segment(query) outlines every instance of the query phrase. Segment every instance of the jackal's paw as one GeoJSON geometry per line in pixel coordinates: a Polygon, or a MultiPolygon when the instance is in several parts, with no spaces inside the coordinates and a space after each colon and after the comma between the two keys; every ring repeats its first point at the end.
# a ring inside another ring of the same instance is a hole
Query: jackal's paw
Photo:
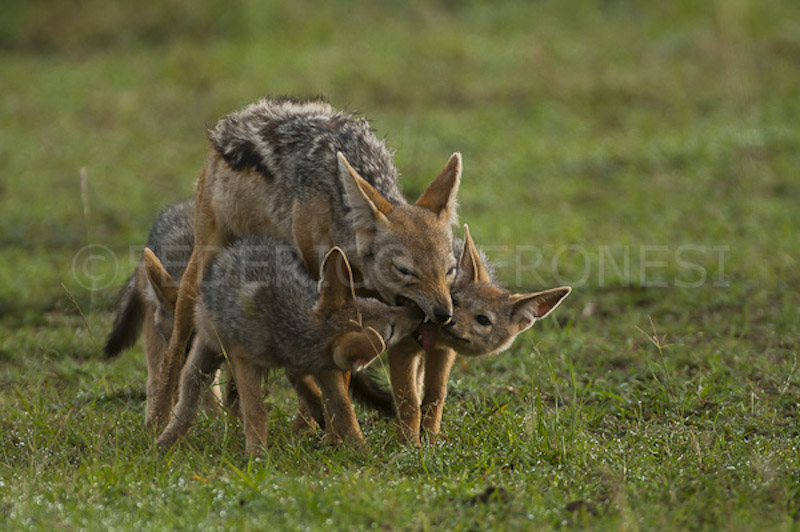
{"type": "Polygon", "coordinates": [[[266,457],[268,453],[267,452],[267,447],[263,444],[260,443],[256,444],[250,444],[246,445],[246,453],[254,457],[266,457]]]}
{"type": "Polygon", "coordinates": [[[176,442],[178,438],[177,434],[173,432],[169,431],[164,431],[158,438],[156,442],[157,447],[160,452],[165,452],[172,448],[176,442]]]}
{"type": "Polygon", "coordinates": [[[153,434],[158,434],[168,426],[172,413],[171,402],[163,400],[163,397],[157,397],[149,398],[146,406],[145,417],[145,428],[153,434]]]}
{"type": "Polygon", "coordinates": [[[423,431],[421,435],[421,440],[423,445],[428,446],[437,446],[449,440],[446,435],[442,433],[434,433],[426,431],[423,431]]]}
{"type": "Polygon", "coordinates": [[[398,441],[401,445],[409,447],[414,447],[421,448],[421,442],[420,437],[418,433],[414,433],[410,434],[401,430],[398,430],[398,441]]]}
{"type": "Polygon", "coordinates": [[[347,435],[343,437],[327,431],[323,438],[323,443],[327,445],[337,446],[338,445],[346,445],[349,447],[358,448],[366,446],[366,440],[361,433],[347,435]]]}
{"type": "Polygon", "coordinates": [[[314,420],[307,417],[299,413],[298,413],[295,418],[292,424],[291,428],[291,432],[297,435],[310,434],[316,432],[317,424],[314,420]]]}
{"type": "Polygon", "coordinates": [[[335,434],[331,433],[327,433],[323,436],[322,440],[325,445],[335,446],[343,444],[342,438],[335,434]]]}
{"type": "Polygon", "coordinates": [[[145,427],[152,435],[158,434],[164,429],[167,424],[167,419],[157,413],[152,413],[154,414],[147,415],[145,419],[145,427]]]}

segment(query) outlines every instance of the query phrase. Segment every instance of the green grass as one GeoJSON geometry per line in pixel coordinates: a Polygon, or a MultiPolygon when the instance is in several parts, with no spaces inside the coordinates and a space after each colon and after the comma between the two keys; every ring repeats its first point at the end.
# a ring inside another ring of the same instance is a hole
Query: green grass
{"type": "Polygon", "coordinates": [[[249,0],[198,7],[188,2],[95,2],[10,3],[0,22],[0,528],[4,530],[331,529],[443,530],[519,529],[668,530],[791,530],[800,516],[800,461],[797,413],[800,402],[800,233],[800,39],[800,8],[791,2],[734,0],[713,2],[407,2],[266,4],[249,0]],[[497,261],[500,278],[514,291],[571,283],[577,288],[564,305],[500,357],[458,361],[452,376],[441,441],[418,450],[398,446],[391,422],[357,410],[369,445],[364,450],[326,447],[317,435],[293,437],[289,431],[295,403],[281,376],[273,379],[270,453],[261,460],[246,457],[241,426],[224,417],[203,417],[175,450],[161,456],[143,427],[145,368],[140,346],[109,363],[100,354],[118,287],[130,273],[158,208],[188,196],[207,149],[204,130],[221,116],[266,94],[320,94],[338,106],[364,112],[394,149],[406,194],[416,196],[456,149],[465,157],[459,208],[475,239],[497,261]],[[88,201],[81,200],[80,169],[86,169],[88,201]]]}

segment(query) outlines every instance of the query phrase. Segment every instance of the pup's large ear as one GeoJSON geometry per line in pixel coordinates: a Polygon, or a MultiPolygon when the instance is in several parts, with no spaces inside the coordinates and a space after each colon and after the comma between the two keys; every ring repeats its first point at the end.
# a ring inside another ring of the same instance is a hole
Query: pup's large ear
{"type": "Polygon", "coordinates": [[[315,307],[318,312],[330,312],[340,308],[344,305],[353,301],[353,276],[351,268],[343,250],[338,247],[333,247],[326,255],[322,262],[320,279],[319,283],[320,297],[315,307]]]}
{"type": "Polygon", "coordinates": [[[350,371],[357,372],[363,370],[380,355],[385,345],[379,335],[372,330],[364,332],[349,332],[339,338],[334,347],[333,354],[334,363],[343,371],[350,371]]]}
{"type": "Polygon", "coordinates": [[[514,294],[510,296],[509,300],[512,306],[512,321],[519,329],[519,333],[531,327],[536,320],[546,317],[550,312],[556,308],[571,291],[571,287],[566,286],[529,294],[514,294]]]}
{"type": "Polygon", "coordinates": [[[341,152],[337,152],[340,179],[342,180],[349,202],[354,212],[354,221],[356,229],[372,229],[376,223],[389,224],[386,215],[392,211],[393,207],[375,188],[355,171],[341,152]]]}
{"type": "Polygon", "coordinates": [[[143,254],[144,267],[148,282],[151,289],[147,294],[154,304],[161,306],[165,310],[173,310],[177,301],[178,289],[178,284],[166,270],[161,262],[151,249],[145,248],[143,254]]]}
{"type": "Polygon", "coordinates": [[[456,152],[450,158],[444,168],[417,200],[416,205],[427,209],[448,220],[453,224],[456,220],[456,195],[459,187],[462,168],[462,158],[460,153],[456,152]]]}
{"type": "Polygon", "coordinates": [[[458,268],[456,279],[454,286],[462,286],[474,283],[491,283],[491,278],[471,237],[467,224],[464,224],[464,232],[465,230],[464,242],[458,268]]]}

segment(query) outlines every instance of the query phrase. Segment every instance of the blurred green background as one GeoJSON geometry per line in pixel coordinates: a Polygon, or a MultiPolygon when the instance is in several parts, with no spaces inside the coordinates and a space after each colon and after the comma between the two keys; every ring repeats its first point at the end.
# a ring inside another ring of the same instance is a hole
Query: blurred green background
{"type": "MultiPolygon", "coordinates": [[[[334,106],[365,114],[394,150],[406,195],[418,195],[455,150],[465,156],[459,210],[477,242],[498,262],[499,279],[516,291],[570,283],[577,289],[557,312],[501,357],[457,365],[444,422],[453,444],[430,454],[393,456],[390,424],[366,424],[374,461],[285,441],[295,454],[284,463],[276,455],[277,485],[302,499],[322,466],[358,497],[335,522],[363,528],[359,507],[390,516],[380,527],[408,529],[489,527],[506,518],[514,526],[622,529],[791,528],[799,516],[797,351],[800,344],[800,3],[774,0],[669,1],[348,1],[318,2],[225,1],[5,0],[0,18],[0,354],[1,424],[0,490],[23,484],[3,506],[19,525],[30,515],[59,516],[59,524],[106,523],[140,497],[164,502],[142,526],[168,523],[188,492],[201,505],[195,517],[181,516],[174,527],[216,523],[204,513],[213,503],[210,488],[174,489],[175,478],[214,477],[235,490],[255,490],[255,499],[278,504],[267,488],[274,473],[226,454],[242,442],[218,442],[208,425],[196,452],[165,469],[140,428],[144,371],[140,349],[110,365],[98,359],[116,292],[131,271],[159,208],[189,196],[207,150],[206,129],[222,116],[265,95],[324,95],[334,106]],[[487,509],[460,504],[488,478],[513,492],[509,505],[487,509]],[[35,498],[42,492],[76,512],[69,519],[35,498]],[[99,480],[116,495],[98,501],[90,487],[99,480]],[[131,495],[124,485],[143,481],[139,469],[156,479],[131,495]],[[352,463],[370,472],[365,491],[352,463]]],[[[303,524],[303,505],[285,509],[303,524]]],[[[253,514],[245,508],[236,518],[252,525],[253,514]]],[[[310,517],[323,530],[331,514],[310,517]]],[[[319,496],[349,500],[330,490],[319,496]]]]}
{"type": "MultiPolygon", "coordinates": [[[[648,256],[669,266],[649,268],[663,279],[699,279],[699,272],[681,272],[674,253],[680,245],[701,246],[683,257],[705,268],[709,279],[719,278],[717,246],[728,246],[724,276],[756,282],[788,282],[796,265],[798,176],[798,9],[788,2],[529,2],[298,2],[80,1],[54,0],[46,3],[11,1],[0,23],[2,102],[0,109],[0,244],[2,248],[0,306],[5,314],[56,309],[64,297],[61,280],[84,302],[83,284],[108,285],[112,260],[75,264],[93,268],[78,285],[68,272],[76,252],[87,244],[103,244],[118,254],[117,286],[133,266],[128,247],[141,244],[158,208],[192,194],[192,183],[204,161],[206,129],[222,116],[264,95],[325,95],[335,106],[364,113],[394,149],[406,194],[414,198],[456,149],[464,154],[465,172],[460,196],[462,220],[471,224],[477,242],[511,267],[500,271],[505,281],[517,283],[515,263],[540,265],[520,279],[523,286],[573,280],[590,287],[615,283],[598,270],[604,252],[619,265],[632,259],[632,285],[639,281],[640,245],[663,246],[648,256]],[[89,193],[81,200],[80,169],[84,169],[89,193]],[[530,257],[513,246],[533,246],[530,257]]],[[[97,292],[93,301],[108,301],[106,292],[97,292]]]]}

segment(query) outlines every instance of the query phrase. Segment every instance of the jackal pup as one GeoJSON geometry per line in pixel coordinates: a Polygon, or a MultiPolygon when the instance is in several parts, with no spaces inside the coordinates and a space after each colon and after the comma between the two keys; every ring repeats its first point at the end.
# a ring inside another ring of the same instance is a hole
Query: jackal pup
{"type": "Polygon", "coordinates": [[[494,281],[482,255],[474,244],[466,224],[462,250],[456,252],[459,259],[458,273],[451,291],[454,308],[453,320],[442,326],[426,323],[419,328],[416,341],[407,337],[390,353],[410,361],[405,379],[413,384],[400,387],[396,384],[404,380],[396,378],[392,356],[389,361],[393,373],[392,380],[398,415],[398,434],[402,442],[419,445],[420,428],[432,435],[439,433],[449,375],[457,353],[469,357],[479,357],[501,352],[509,347],[518,335],[530,328],[536,320],[546,318],[570,293],[572,288],[565,286],[539,292],[512,294],[494,281]]]}
{"type": "Polygon", "coordinates": [[[464,225],[465,236],[456,279],[451,292],[454,306],[454,320],[441,327],[440,343],[457,350],[459,354],[470,357],[485,356],[503,351],[509,347],[517,336],[531,327],[536,320],[546,318],[571,292],[571,287],[565,286],[537,292],[513,294],[496,283],[471,237],[468,226],[464,225]]]}
{"type": "Polygon", "coordinates": [[[263,99],[221,119],[210,132],[211,150],[196,185],[195,249],[180,284],[176,306],[174,327],[164,365],[165,382],[157,398],[162,417],[153,422],[157,426],[168,416],[191,332],[193,302],[206,266],[219,248],[230,245],[236,238],[254,234],[269,235],[294,244],[311,276],[318,279],[321,254],[335,246],[342,247],[350,259],[357,282],[389,304],[414,303],[436,324],[450,321],[453,310],[449,289],[455,277],[456,265],[452,252],[452,225],[456,216],[455,199],[461,176],[461,156],[456,153],[413,205],[408,203],[402,195],[392,157],[384,142],[378,139],[365,119],[334,110],[326,102],[283,99],[263,99]]]}
{"type": "Polygon", "coordinates": [[[285,244],[265,236],[250,236],[242,239],[219,255],[210,265],[201,286],[202,301],[196,304],[196,335],[186,364],[181,374],[179,400],[168,426],[158,438],[159,447],[168,448],[188,429],[195,419],[200,394],[215,371],[226,358],[231,364],[238,392],[248,451],[257,451],[267,443],[267,412],[264,406],[261,382],[268,369],[282,367],[291,373],[314,375],[321,389],[326,429],[331,437],[354,441],[363,440],[348,395],[346,372],[361,370],[387,348],[416,329],[422,321],[423,314],[414,307],[390,306],[370,298],[355,298],[350,267],[342,250],[334,246],[323,260],[320,283],[311,279],[297,253],[285,244]]]}

